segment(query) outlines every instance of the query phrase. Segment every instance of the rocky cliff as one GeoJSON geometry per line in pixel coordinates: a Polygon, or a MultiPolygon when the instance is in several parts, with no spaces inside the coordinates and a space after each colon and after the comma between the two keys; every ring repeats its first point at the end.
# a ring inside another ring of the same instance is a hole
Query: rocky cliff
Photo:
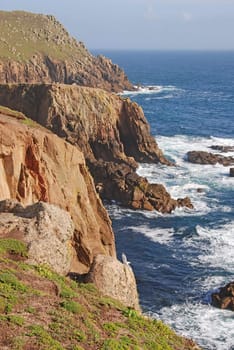
{"type": "Polygon", "coordinates": [[[11,198],[17,200],[23,204],[28,205],[40,201],[48,202],[59,206],[70,213],[75,227],[71,243],[74,256],[70,270],[81,272],[86,272],[90,266],[95,255],[100,254],[115,256],[115,247],[114,238],[109,218],[96,192],[92,179],[86,166],[83,155],[78,149],[22,115],[0,107],[0,200],[11,198]]]}
{"type": "Polygon", "coordinates": [[[98,87],[111,91],[119,92],[125,89],[132,90],[133,88],[122,69],[103,56],[96,57],[90,54],[82,42],[79,42],[72,38],[61,24],[52,16],[42,15],[19,11],[10,12],[0,11],[0,30],[1,34],[0,43],[0,83],[21,83],[25,82],[30,83],[46,83],[57,82],[69,84],[75,83],[79,85],[98,87]]]}
{"type": "Polygon", "coordinates": [[[0,104],[4,105],[22,112],[79,148],[83,152],[95,181],[97,189],[103,199],[114,199],[127,206],[138,209],[142,208],[150,210],[156,209],[162,212],[170,212],[179,206],[193,207],[188,199],[173,200],[162,185],[150,185],[147,180],[137,175],[135,171],[137,166],[137,162],[161,163],[167,165],[171,164],[164,156],[150,132],[149,126],[142,110],[137,104],[114,94],[107,93],[105,90],[57,84],[38,85],[22,84],[6,84],[0,86],[0,104]]]}

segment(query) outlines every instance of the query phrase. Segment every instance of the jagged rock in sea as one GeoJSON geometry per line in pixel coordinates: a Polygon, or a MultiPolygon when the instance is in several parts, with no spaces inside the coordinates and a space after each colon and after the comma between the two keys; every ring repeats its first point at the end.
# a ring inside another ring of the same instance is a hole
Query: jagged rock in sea
{"type": "Polygon", "coordinates": [[[227,309],[233,311],[234,311],[234,281],[232,282],[231,282],[225,286],[220,288],[219,291],[212,294],[212,305],[219,308],[223,309],[227,309]]]}
{"type": "Polygon", "coordinates": [[[78,149],[31,120],[24,117],[20,113],[1,107],[0,114],[0,200],[11,199],[17,200],[24,205],[30,205],[39,201],[47,202],[56,205],[70,213],[75,226],[75,231],[72,242],[74,256],[69,270],[84,273],[88,271],[95,255],[100,254],[116,256],[114,237],[109,217],[96,193],[93,181],[86,166],[83,155],[78,149]]]}
{"type": "Polygon", "coordinates": [[[151,210],[156,209],[162,212],[170,212],[178,206],[186,206],[193,208],[189,198],[173,200],[162,185],[150,185],[147,180],[136,174],[137,162],[161,163],[167,165],[172,165],[165,157],[150,133],[150,129],[142,110],[137,104],[114,94],[109,93],[103,90],[83,87],[54,84],[45,85],[41,84],[32,85],[28,84],[5,84],[0,86],[0,103],[24,113],[34,120],[46,127],[76,146],[83,152],[96,184],[97,189],[102,198],[116,200],[134,209],[144,209],[151,210]]]}
{"type": "Polygon", "coordinates": [[[90,270],[86,277],[85,282],[94,283],[101,292],[105,295],[112,297],[121,301],[126,306],[134,308],[138,310],[140,309],[138,295],[136,287],[136,283],[134,274],[131,268],[128,263],[122,263],[113,257],[101,255],[97,255],[94,259],[90,270]]]}
{"type": "Polygon", "coordinates": [[[1,33],[0,44],[0,83],[46,83],[57,82],[69,84],[75,84],[102,88],[111,91],[119,92],[125,90],[130,90],[134,89],[122,69],[103,56],[96,57],[90,54],[83,44],[70,36],[64,27],[51,15],[34,14],[29,12],[17,11],[10,12],[0,11],[0,29],[1,33]]]}
{"type": "Polygon", "coordinates": [[[231,157],[226,157],[219,154],[215,154],[203,151],[191,151],[187,153],[187,160],[192,163],[199,164],[221,164],[225,166],[229,166],[233,164],[234,164],[234,158],[230,156],[231,157]]]}
{"type": "Polygon", "coordinates": [[[234,150],[234,146],[230,146],[216,145],[212,145],[210,148],[214,150],[215,150],[226,153],[227,152],[233,152],[234,150]]]}
{"type": "Polygon", "coordinates": [[[63,274],[67,274],[70,270],[72,261],[73,251],[72,245],[75,232],[74,224],[69,213],[57,206],[42,202],[40,202],[24,207],[19,201],[9,200],[0,201],[0,219],[1,225],[0,234],[0,238],[14,238],[19,239],[27,244],[28,254],[27,262],[33,264],[45,264],[49,266],[58,273],[63,274]]]}
{"type": "Polygon", "coordinates": [[[229,171],[230,177],[234,177],[234,168],[230,168],[230,173],[229,171]]]}

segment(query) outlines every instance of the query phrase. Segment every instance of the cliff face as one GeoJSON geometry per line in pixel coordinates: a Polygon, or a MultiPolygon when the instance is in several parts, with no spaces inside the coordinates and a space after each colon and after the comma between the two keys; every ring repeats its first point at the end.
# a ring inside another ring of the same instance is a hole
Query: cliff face
{"type": "Polygon", "coordinates": [[[0,133],[1,137],[0,152],[0,200],[11,198],[17,200],[26,205],[41,201],[48,202],[59,206],[70,213],[75,226],[75,233],[72,242],[74,257],[70,271],[86,272],[90,266],[95,255],[104,254],[115,256],[115,247],[113,234],[109,218],[99,198],[96,193],[92,179],[86,167],[84,158],[81,152],[76,148],[45,129],[20,115],[12,117],[5,115],[9,113],[4,109],[0,109],[0,133]]]}
{"type": "Polygon", "coordinates": [[[74,85],[70,86],[58,84],[40,85],[21,84],[17,85],[0,85],[0,104],[13,108],[24,113],[32,119],[51,130],[59,136],[64,137],[71,143],[79,146],[88,160],[121,161],[135,165],[134,160],[137,161],[169,163],[165,158],[154,139],[150,134],[149,126],[140,106],[128,99],[124,99],[114,94],[110,94],[102,90],[98,89],[79,87],[74,85]]]}
{"type": "Polygon", "coordinates": [[[138,161],[143,162],[161,163],[169,165],[169,161],[164,157],[155,140],[150,134],[149,126],[140,107],[128,99],[124,99],[119,96],[97,89],[55,84],[49,85],[35,85],[22,84],[18,85],[0,85],[0,103],[11,108],[21,111],[31,118],[54,132],[82,150],[95,181],[97,189],[103,198],[119,200],[122,204],[135,208],[141,208],[151,210],[156,209],[162,212],[170,212],[178,206],[185,205],[191,207],[189,199],[176,201],[172,199],[163,186],[150,186],[146,180],[135,173],[138,161]]]}
{"type": "Polygon", "coordinates": [[[82,42],[79,42],[72,38],[65,29],[53,16],[49,16],[18,11],[10,12],[0,11],[0,28],[1,34],[0,43],[1,47],[0,52],[0,83],[48,83],[57,82],[69,84],[75,83],[79,85],[87,86],[98,87],[111,91],[119,92],[125,89],[132,90],[133,86],[129,81],[122,69],[103,56],[96,57],[90,54],[82,42]]]}

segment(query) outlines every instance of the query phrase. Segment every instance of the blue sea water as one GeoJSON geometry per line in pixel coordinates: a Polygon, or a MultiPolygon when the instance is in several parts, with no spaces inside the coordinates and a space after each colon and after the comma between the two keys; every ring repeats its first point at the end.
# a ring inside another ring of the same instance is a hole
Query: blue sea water
{"type": "MultiPolygon", "coordinates": [[[[229,177],[229,168],[221,165],[196,165],[186,162],[186,152],[193,150],[203,150],[211,152],[210,145],[234,145],[234,52],[151,52],[101,51],[123,68],[132,82],[143,87],[137,92],[124,92],[133,100],[141,105],[150,124],[152,133],[168,158],[176,162],[176,167],[168,167],[160,165],[141,164],[138,170],[139,174],[147,177],[150,181],[164,184],[168,190],[175,198],[188,196],[193,200],[194,210],[178,209],[168,216],[155,212],[134,211],[122,208],[112,203],[108,208],[111,216],[116,237],[117,250],[119,255],[124,252],[130,260],[136,276],[142,309],[153,317],[161,319],[180,333],[197,341],[204,350],[234,350],[234,313],[213,308],[209,303],[211,291],[229,282],[234,280],[234,178],[229,177]]],[[[234,156],[234,152],[223,154],[234,156]]]]}

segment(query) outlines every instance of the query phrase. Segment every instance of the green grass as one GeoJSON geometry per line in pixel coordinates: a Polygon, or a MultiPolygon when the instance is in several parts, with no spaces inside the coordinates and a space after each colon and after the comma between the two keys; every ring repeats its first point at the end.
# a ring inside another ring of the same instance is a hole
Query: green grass
{"type": "Polygon", "coordinates": [[[27,257],[27,249],[26,245],[22,242],[18,240],[14,239],[0,239],[0,254],[7,253],[13,254],[17,254],[23,257],[27,257]]]}
{"type": "Polygon", "coordinates": [[[3,59],[12,59],[15,61],[23,62],[28,60],[38,53],[54,58],[63,60],[68,59],[74,56],[81,59],[83,55],[87,55],[86,51],[83,46],[78,44],[69,35],[60,23],[56,21],[54,17],[18,11],[10,12],[0,11],[0,25],[1,35],[0,42],[1,46],[0,57],[3,59]]]}
{"type": "MultiPolygon", "coordinates": [[[[149,319],[131,308],[127,308],[111,298],[101,296],[100,292],[91,284],[80,284],[56,273],[46,266],[28,266],[25,260],[16,261],[15,257],[27,254],[25,246],[16,240],[1,240],[0,245],[1,256],[0,263],[0,327],[6,334],[9,344],[9,348],[13,350],[24,350],[24,346],[38,350],[82,350],[87,349],[94,350],[98,349],[103,350],[190,350],[194,349],[194,344],[177,335],[168,327],[160,321],[149,319]],[[13,261],[9,256],[9,252],[16,254],[13,261]],[[34,284],[34,288],[30,284],[31,280],[34,284]]],[[[0,349],[3,344],[0,331],[0,349]]]]}

